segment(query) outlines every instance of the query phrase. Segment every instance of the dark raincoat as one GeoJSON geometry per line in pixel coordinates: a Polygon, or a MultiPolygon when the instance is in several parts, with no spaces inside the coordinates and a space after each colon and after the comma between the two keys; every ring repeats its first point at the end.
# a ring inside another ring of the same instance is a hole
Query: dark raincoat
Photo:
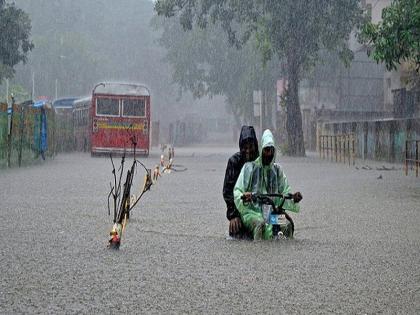
{"type": "Polygon", "coordinates": [[[245,155],[243,151],[244,144],[248,141],[254,142],[255,146],[255,156],[251,158],[251,161],[255,160],[258,156],[258,141],[255,132],[254,128],[251,126],[242,126],[241,132],[239,140],[239,145],[240,151],[231,156],[228,161],[225,176],[223,188],[223,196],[227,206],[227,211],[226,216],[228,220],[241,216],[237,209],[235,205],[234,199],[233,192],[234,187],[242,168],[246,161],[245,159],[245,155]]]}

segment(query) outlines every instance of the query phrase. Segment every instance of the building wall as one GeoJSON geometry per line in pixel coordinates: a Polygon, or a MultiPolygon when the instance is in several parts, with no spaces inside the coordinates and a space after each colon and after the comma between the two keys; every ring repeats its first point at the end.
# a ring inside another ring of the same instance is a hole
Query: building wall
{"type": "Polygon", "coordinates": [[[371,60],[367,55],[366,50],[362,49],[354,53],[354,59],[349,68],[342,67],[339,78],[339,100],[337,106],[337,110],[368,111],[382,111],[384,95],[383,85],[384,67],[371,60]]]}
{"type": "Polygon", "coordinates": [[[382,10],[386,7],[387,7],[391,4],[391,0],[366,0],[365,2],[367,6],[370,5],[371,7],[371,13],[372,21],[373,23],[377,23],[381,21],[382,19],[382,10]]]}
{"type": "MultiPolygon", "coordinates": [[[[391,111],[393,110],[393,97],[392,90],[400,89],[404,87],[401,81],[401,71],[400,67],[395,71],[384,71],[383,82],[384,96],[383,100],[384,106],[384,110],[391,111]]],[[[371,7],[372,22],[376,24],[382,21],[382,10],[387,7],[391,5],[391,0],[366,0],[366,5],[371,7]]]]}

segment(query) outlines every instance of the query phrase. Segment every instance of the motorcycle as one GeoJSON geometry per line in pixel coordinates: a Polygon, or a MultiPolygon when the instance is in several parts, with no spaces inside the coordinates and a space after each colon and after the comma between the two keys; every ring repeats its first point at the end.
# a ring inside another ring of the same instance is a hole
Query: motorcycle
{"type": "MultiPolygon", "coordinates": [[[[294,195],[290,194],[285,195],[279,194],[267,194],[251,193],[251,202],[256,203],[260,205],[263,211],[263,216],[267,223],[272,225],[273,239],[281,239],[285,238],[288,239],[293,238],[294,232],[294,222],[290,216],[283,207],[286,200],[292,200],[294,195]],[[281,202],[278,207],[275,205],[274,198],[281,198],[281,202]]],[[[246,203],[244,195],[240,198],[246,203]]]]}

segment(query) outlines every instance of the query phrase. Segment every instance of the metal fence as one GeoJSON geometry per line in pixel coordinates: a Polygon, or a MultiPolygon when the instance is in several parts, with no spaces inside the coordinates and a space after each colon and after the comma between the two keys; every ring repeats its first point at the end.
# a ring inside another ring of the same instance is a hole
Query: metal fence
{"type": "Polygon", "coordinates": [[[419,152],[420,140],[406,140],[405,146],[406,150],[405,159],[405,174],[408,175],[409,166],[412,166],[409,168],[413,169],[415,169],[416,177],[420,176],[419,175],[420,160],[419,159],[419,152]]]}
{"type": "Polygon", "coordinates": [[[320,158],[342,163],[355,164],[356,150],[356,138],[354,134],[342,134],[338,135],[319,135],[319,150],[320,158]]]}
{"type": "Polygon", "coordinates": [[[52,108],[35,108],[31,106],[32,102],[21,104],[14,104],[9,110],[6,104],[0,104],[0,168],[18,166],[31,164],[40,159],[44,159],[55,156],[56,150],[56,128],[55,113],[52,108]]]}

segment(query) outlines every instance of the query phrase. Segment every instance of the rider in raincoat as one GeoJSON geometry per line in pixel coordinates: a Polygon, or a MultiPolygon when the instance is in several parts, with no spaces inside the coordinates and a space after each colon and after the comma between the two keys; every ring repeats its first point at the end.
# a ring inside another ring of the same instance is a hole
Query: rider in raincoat
{"type": "Polygon", "coordinates": [[[248,235],[243,227],[240,216],[240,214],[237,209],[234,202],[233,189],[243,166],[247,162],[254,161],[258,156],[258,143],[254,128],[251,126],[242,126],[239,141],[239,147],[240,151],[231,156],[228,161],[226,169],[223,187],[223,195],[227,208],[226,216],[229,221],[229,235],[233,237],[241,238],[248,235]]]}
{"type": "MultiPolygon", "coordinates": [[[[274,163],[275,159],[275,146],[273,136],[270,130],[265,130],[262,137],[260,156],[253,162],[245,163],[242,169],[234,188],[234,198],[235,204],[241,216],[242,221],[246,228],[252,232],[254,239],[272,239],[272,225],[266,223],[263,213],[261,205],[257,204],[251,202],[251,193],[262,193],[260,194],[272,193],[289,194],[291,190],[286,177],[280,165],[274,163]],[[245,197],[245,202],[240,198],[245,197]]],[[[299,211],[298,203],[302,198],[301,192],[293,193],[293,200],[286,200],[283,206],[284,209],[295,212],[299,211]]],[[[282,198],[274,197],[274,203],[279,206],[282,198]]]]}

